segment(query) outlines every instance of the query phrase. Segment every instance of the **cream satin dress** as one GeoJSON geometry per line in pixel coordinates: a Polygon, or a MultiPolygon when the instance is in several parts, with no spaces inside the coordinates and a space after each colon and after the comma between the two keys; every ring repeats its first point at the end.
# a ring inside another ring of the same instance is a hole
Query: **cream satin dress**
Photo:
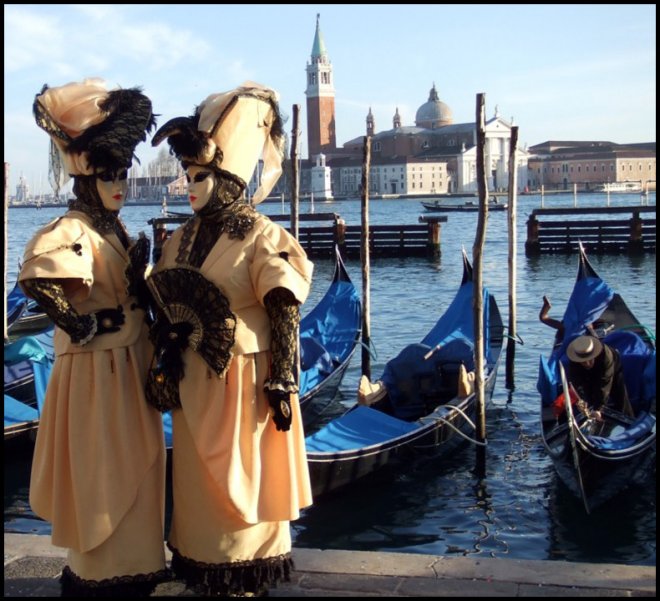
{"type": "Polygon", "coordinates": [[[126,320],[118,332],[95,337],[85,346],[73,345],[66,333],[56,327],[54,342],[56,358],[49,382],[35,446],[30,486],[30,503],[35,513],[52,524],[53,545],[69,548],[69,567],[80,579],[96,581],[122,576],[153,573],[165,568],[163,537],[165,482],[165,453],[161,414],[147,404],[143,393],[149,361],[153,353],[142,310],[131,308],[136,299],[127,296],[125,272],[130,258],[115,234],[102,235],[92,228],[90,218],[82,212],[70,212],[40,229],[27,246],[19,279],[46,278],[62,279],[68,300],[80,314],[122,305],[126,320]]]}
{"type": "MultiPolygon", "coordinates": [[[[199,269],[227,298],[236,320],[235,342],[226,376],[221,378],[214,374],[200,356],[189,348],[184,353],[185,375],[179,387],[182,409],[173,410],[173,515],[169,541],[171,548],[187,559],[215,566],[275,557],[291,552],[289,521],[299,517],[300,509],[312,503],[301,416],[297,396],[292,398],[292,423],[289,432],[276,431],[262,385],[269,374],[270,323],[263,303],[264,295],[278,286],[291,291],[299,303],[303,303],[309,293],[313,266],[296,240],[282,227],[259,215],[254,226],[242,240],[222,235],[199,269]]],[[[164,244],[162,256],[154,271],[185,266],[176,263],[183,226],[164,244]]]]}

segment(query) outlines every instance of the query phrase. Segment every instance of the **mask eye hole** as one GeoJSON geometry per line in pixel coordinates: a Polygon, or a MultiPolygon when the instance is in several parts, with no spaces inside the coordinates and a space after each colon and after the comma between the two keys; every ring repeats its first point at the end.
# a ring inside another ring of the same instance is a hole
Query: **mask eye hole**
{"type": "Polygon", "coordinates": [[[197,173],[194,177],[194,181],[195,183],[199,183],[205,180],[210,174],[210,172],[199,172],[201,173],[197,173]]]}
{"type": "Polygon", "coordinates": [[[99,173],[97,177],[102,181],[108,183],[106,182],[111,182],[116,180],[121,181],[126,180],[128,176],[128,170],[124,169],[116,173],[106,171],[99,173]]]}

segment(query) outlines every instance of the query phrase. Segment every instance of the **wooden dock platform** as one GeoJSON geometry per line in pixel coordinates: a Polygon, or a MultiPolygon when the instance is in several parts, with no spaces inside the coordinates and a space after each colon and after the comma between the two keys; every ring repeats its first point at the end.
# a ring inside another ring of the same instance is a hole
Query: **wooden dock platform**
{"type": "MultiPolygon", "coordinates": [[[[390,225],[369,225],[370,257],[427,257],[436,258],[440,256],[441,223],[447,221],[447,216],[423,216],[418,224],[390,225]]],[[[298,227],[298,240],[305,250],[309,258],[334,258],[334,246],[337,245],[343,258],[360,258],[362,225],[349,225],[336,213],[319,213],[317,214],[300,214],[297,221],[311,224],[298,227]]],[[[154,218],[149,221],[153,228],[154,239],[153,259],[155,263],[159,257],[163,243],[171,231],[168,226],[177,226],[188,219],[190,215],[167,215],[154,218]]],[[[290,214],[268,215],[271,220],[279,222],[289,222],[287,227],[290,231],[290,214]]]]}
{"type": "Polygon", "coordinates": [[[589,254],[639,254],[656,251],[656,231],[655,206],[637,205],[633,206],[554,208],[542,208],[533,210],[527,221],[527,239],[525,245],[526,256],[535,256],[546,253],[578,253],[578,242],[582,242],[589,254]],[[567,219],[567,216],[576,216],[576,219],[567,219]],[[646,213],[653,214],[648,217],[641,215],[646,213]],[[545,219],[545,217],[558,217],[555,219],[545,219]]]}

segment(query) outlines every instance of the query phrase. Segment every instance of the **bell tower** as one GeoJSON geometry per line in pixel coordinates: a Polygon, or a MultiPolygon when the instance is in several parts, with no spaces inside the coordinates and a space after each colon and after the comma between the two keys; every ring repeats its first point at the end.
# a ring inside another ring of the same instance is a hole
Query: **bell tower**
{"type": "Polygon", "coordinates": [[[393,118],[393,128],[396,129],[401,128],[401,119],[397,106],[395,114],[393,118]]]}
{"type": "Polygon", "coordinates": [[[369,107],[369,111],[366,120],[366,130],[367,136],[373,136],[375,133],[375,122],[374,117],[371,110],[371,107],[369,107]]]}
{"type": "Polygon", "coordinates": [[[336,150],[335,115],[335,94],[332,67],[326,49],[319,22],[320,14],[317,14],[316,29],[310,61],[306,65],[307,81],[306,93],[308,152],[309,159],[321,153],[330,154],[336,150]]]}

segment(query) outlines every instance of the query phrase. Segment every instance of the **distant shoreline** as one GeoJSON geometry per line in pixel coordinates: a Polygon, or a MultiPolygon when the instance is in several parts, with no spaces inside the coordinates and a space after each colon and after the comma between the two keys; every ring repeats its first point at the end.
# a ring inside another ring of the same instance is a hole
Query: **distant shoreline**
{"type": "MultiPolygon", "coordinates": [[[[9,204],[9,208],[28,208],[32,209],[55,208],[61,208],[65,209],[68,208],[68,203],[44,203],[40,205],[32,204],[9,204]]],[[[125,204],[123,208],[126,208],[132,206],[162,206],[162,202],[151,201],[149,202],[129,202],[125,204]]],[[[167,206],[187,206],[189,202],[172,202],[167,204],[167,206]]]]}
{"type": "MultiPolygon", "coordinates": [[[[434,200],[464,198],[479,198],[477,193],[448,193],[446,194],[426,194],[414,195],[396,194],[370,195],[370,200],[434,200]]],[[[29,208],[33,209],[48,208],[67,208],[68,203],[44,203],[39,206],[35,204],[14,204],[10,203],[8,208],[29,208]]],[[[123,208],[134,206],[163,206],[162,201],[127,201],[123,208]]],[[[328,202],[338,202],[354,200],[359,200],[359,197],[338,196],[331,199],[316,199],[315,201],[320,204],[328,202]]],[[[545,190],[543,195],[574,195],[572,190],[545,190]]],[[[166,203],[166,207],[175,206],[189,206],[188,200],[171,200],[166,203]]],[[[262,203],[290,203],[290,199],[269,197],[265,199],[262,203]]],[[[518,192],[517,196],[542,196],[540,189],[526,192],[518,192]]],[[[489,198],[504,198],[508,197],[508,192],[489,192],[489,198]]],[[[581,195],[608,194],[605,192],[596,192],[592,190],[579,190],[575,193],[581,195]]],[[[635,194],[640,195],[645,193],[635,192],[613,192],[612,196],[623,194],[627,196],[635,194]]],[[[300,203],[312,203],[309,196],[300,197],[300,203]]],[[[649,193],[655,193],[655,190],[649,190],[649,193]]]]}

